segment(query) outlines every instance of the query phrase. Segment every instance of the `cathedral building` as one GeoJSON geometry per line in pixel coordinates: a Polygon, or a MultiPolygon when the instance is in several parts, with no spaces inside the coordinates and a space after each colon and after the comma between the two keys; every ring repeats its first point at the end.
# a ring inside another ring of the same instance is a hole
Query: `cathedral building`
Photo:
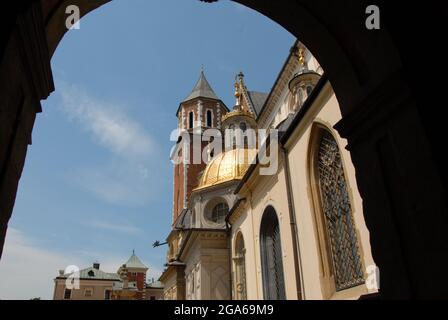
{"type": "Polygon", "coordinates": [[[349,152],[345,148],[347,142],[332,128],[341,118],[339,105],[331,86],[318,62],[298,40],[292,48],[270,92],[266,93],[248,90],[243,72],[238,74],[235,81],[235,104],[231,110],[218,98],[202,71],[198,81],[192,92],[180,105],[177,112],[179,139],[171,155],[174,162],[173,228],[167,239],[169,245],[166,268],[160,279],[164,286],[164,299],[216,299],[358,299],[378,291],[371,283],[376,271],[370,248],[369,235],[363,216],[363,209],[349,152]],[[201,151],[199,161],[193,146],[199,141],[201,151]],[[211,130],[219,131],[220,135],[209,137],[211,130]]]}

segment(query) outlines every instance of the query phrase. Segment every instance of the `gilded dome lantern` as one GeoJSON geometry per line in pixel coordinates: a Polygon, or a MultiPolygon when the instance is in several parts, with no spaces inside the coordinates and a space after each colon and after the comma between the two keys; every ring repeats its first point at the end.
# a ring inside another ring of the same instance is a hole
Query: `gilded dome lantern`
{"type": "Polygon", "coordinates": [[[319,80],[321,76],[316,72],[312,71],[308,69],[307,54],[306,48],[302,47],[294,47],[292,56],[296,56],[298,63],[298,71],[289,82],[289,89],[291,94],[290,107],[291,111],[296,111],[300,109],[306,100],[313,90],[319,80]]]}
{"type": "Polygon", "coordinates": [[[234,87],[234,94],[236,103],[232,111],[222,116],[222,127],[225,144],[224,152],[215,156],[208,164],[202,175],[198,186],[195,191],[233,181],[241,180],[254,160],[257,154],[257,143],[255,130],[249,130],[257,128],[257,123],[254,115],[244,100],[244,90],[246,90],[244,83],[244,76],[241,71],[236,77],[234,87]]]}

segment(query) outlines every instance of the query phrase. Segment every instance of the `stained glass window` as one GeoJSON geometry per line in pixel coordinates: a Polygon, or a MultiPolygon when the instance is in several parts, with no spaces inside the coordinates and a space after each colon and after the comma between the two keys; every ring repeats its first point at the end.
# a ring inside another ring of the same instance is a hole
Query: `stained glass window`
{"type": "Polygon", "coordinates": [[[336,141],[332,135],[327,131],[323,130],[319,145],[319,151],[317,157],[319,186],[320,190],[322,209],[324,216],[326,230],[329,241],[331,255],[336,284],[336,290],[338,291],[359,285],[364,282],[361,259],[359,253],[359,248],[346,181],[340,151],[336,141]]]}

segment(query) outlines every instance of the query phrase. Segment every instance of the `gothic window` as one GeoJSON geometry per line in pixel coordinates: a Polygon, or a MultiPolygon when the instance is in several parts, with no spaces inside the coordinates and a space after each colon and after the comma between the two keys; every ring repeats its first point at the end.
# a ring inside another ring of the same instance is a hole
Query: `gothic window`
{"type": "Polygon", "coordinates": [[[234,263],[235,269],[234,273],[235,281],[235,296],[236,300],[247,300],[246,279],[245,253],[245,248],[243,236],[240,232],[237,236],[235,244],[235,250],[234,263]]]}
{"type": "Polygon", "coordinates": [[[211,216],[211,220],[216,223],[223,223],[229,211],[229,208],[227,204],[225,203],[219,203],[213,208],[211,216]]]}
{"type": "Polygon", "coordinates": [[[207,110],[206,121],[207,128],[208,127],[212,127],[212,112],[211,110],[207,110]]]}
{"type": "Polygon", "coordinates": [[[280,233],[279,223],[276,212],[273,207],[270,206],[265,209],[261,223],[260,236],[261,257],[263,285],[264,299],[269,300],[282,300],[286,299],[284,279],[283,270],[282,253],[280,233]]]}
{"type": "Polygon", "coordinates": [[[329,277],[334,284],[334,290],[338,291],[353,287],[364,283],[361,258],[359,252],[359,248],[348,191],[343,165],[339,148],[337,142],[331,133],[325,129],[320,129],[317,140],[316,151],[314,156],[315,184],[317,188],[317,208],[320,212],[319,217],[321,232],[321,245],[324,249],[327,261],[327,269],[329,269],[329,277]]]}
{"type": "Polygon", "coordinates": [[[190,130],[191,129],[194,127],[194,114],[193,112],[189,112],[189,122],[188,126],[190,130]]]}

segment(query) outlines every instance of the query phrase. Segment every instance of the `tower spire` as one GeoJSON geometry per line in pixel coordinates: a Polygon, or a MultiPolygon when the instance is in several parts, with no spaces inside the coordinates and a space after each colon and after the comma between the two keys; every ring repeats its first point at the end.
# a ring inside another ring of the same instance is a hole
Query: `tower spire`
{"type": "Polygon", "coordinates": [[[215,93],[205,76],[204,67],[202,66],[199,78],[196,84],[191,93],[183,102],[185,102],[193,99],[196,98],[202,97],[203,98],[208,98],[216,100],[220,100],[215,93]]]}

